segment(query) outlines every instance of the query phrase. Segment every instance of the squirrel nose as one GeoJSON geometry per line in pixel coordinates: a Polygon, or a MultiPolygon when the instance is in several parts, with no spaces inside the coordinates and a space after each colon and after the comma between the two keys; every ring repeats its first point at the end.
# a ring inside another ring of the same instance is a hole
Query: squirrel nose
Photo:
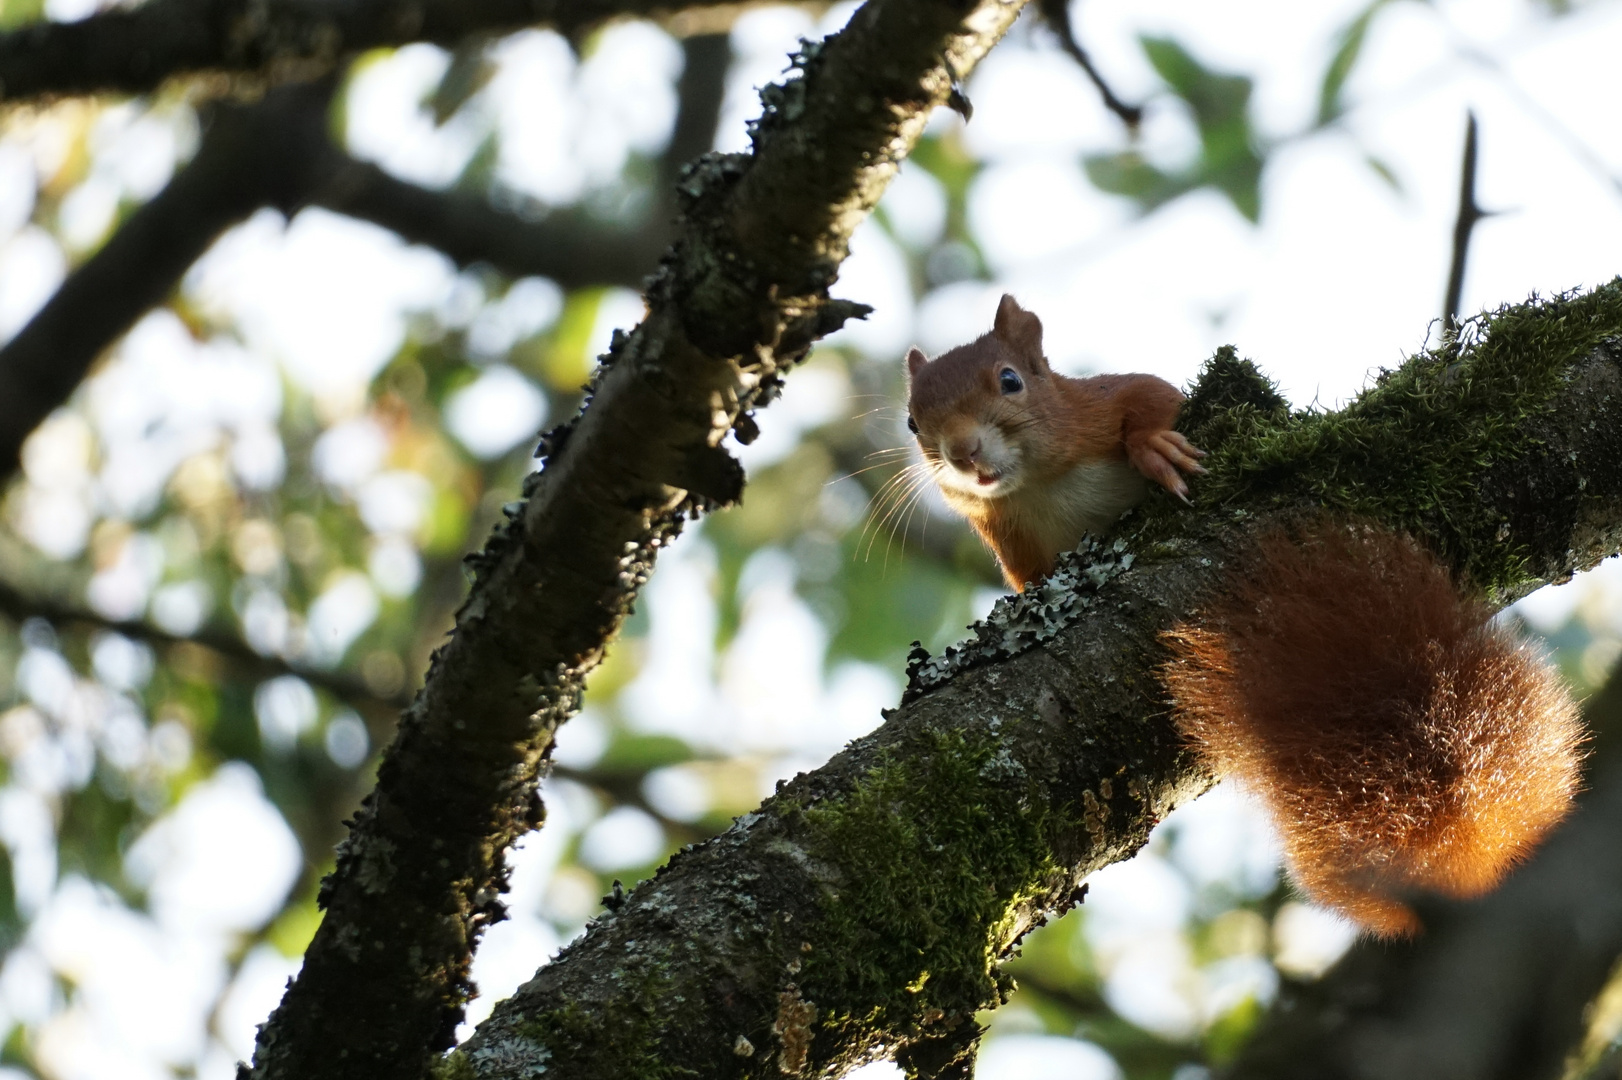
{"type": "Polygon", "coordinates": [[[981,460],[982,444],[979,437],[973,439],[954,442],[949,446],[947,455],[952,464],[961,470],[970,471],[981,460]]]}

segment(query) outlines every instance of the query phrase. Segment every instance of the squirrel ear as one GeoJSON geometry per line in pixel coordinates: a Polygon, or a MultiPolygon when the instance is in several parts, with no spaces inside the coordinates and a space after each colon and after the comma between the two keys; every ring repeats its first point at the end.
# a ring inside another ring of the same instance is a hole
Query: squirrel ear
{"type": "Polygon", "coordinates": [[[928,361],[927,356],[917,346],[910,348],[905,358],[907,374],[910,378],[916,376],[918,372],[928,361]]]}
{"type": "Polygon", "coordinates": [[[993,334],[1025,357],[1040,360],[1042,356],[1042,325],[1037,315],[1022,308],[1011,294],[1003,294],[995,318],[993,334]]]}

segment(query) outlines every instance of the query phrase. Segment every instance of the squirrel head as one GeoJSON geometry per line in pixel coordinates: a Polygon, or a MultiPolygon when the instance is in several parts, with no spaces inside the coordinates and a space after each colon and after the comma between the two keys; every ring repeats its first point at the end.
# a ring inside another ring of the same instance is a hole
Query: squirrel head
{"type": "Polygon", "coordinates": [[[1006,293],[1001,299],[992,330],[971,343],[952,349],[931,361],[915,346],[906,355],[910,431],[914,432],[923,455],[945,495],[991,500],[1010,495],[1028,482],[1045,477],[1054,451],[1053,422],[1059,411],[1059,389],[1042,350],[1042,326],[1039,318],[1006,293]]]}

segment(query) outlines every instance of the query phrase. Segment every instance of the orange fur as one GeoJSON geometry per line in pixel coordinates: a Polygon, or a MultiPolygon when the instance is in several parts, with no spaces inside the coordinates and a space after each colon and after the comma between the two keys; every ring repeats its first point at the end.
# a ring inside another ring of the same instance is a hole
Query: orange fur
{"type": "Polygon", "coordinates": [[[1073,548],[1085,532],[1103,532],[1145,493],[1140,475],[1182,496],[1187,490],[1179,470],[1197,471],[1197,451],[1172,430],[1183,396],[1176,388],[1155,376],[1136,374],[1070,378],[1052,371],[1042,351],[1040,319],[1004,295],[992,331],[931,361],[916,349],[908,354],[909,407],[924,458],[951,507],[964,515],[999,560],[1009,585],[1017,590],[1050,574],[1058,553],[1073,548]],[[1006,482],[982,492],[974,488],[975,468],[1006,468],[1006,482]],[[1005,368],[1016,372],[1024,385],[1016,394],[1004,393],[998,381],[1005,368]]]}
{"type": "Polygon", "coordinates": [[[1192,625],[1180,625],[1165,636],[1175,655],[1164,671],[1179,727],[1220,775],[1232,776],[1266,803],[1280,831],[1292,873],[1303,891],[1382,936],[1411,935],[1419,924],[1400,896],[1414,889],[1467,898],[1492,888],[1569,811],[1578,776],[1582,736],[1576,707],[1551,667],[1492,623],[1483,603],[1460,598],[1445,568],[1412,539],[1369,526],[1340,524],[1324,519],[1293,539],[1277,533],[1262,540],[1253,565],[1192,625]]]}
{"type": "MultiPolygon", "coordinates": [[[[1491,623],[1485,605],[1460,598],[1445,569],[1411,538],[1323,519],[1292,539],[1279,533],[1262,540],[1249,573],[1237,577],[1197,625],[1182,624],[1166,635],[1175,656],[1164,671],[1180,728],[1219,774],[1231,776],[1265,800],[1280,830],[1294,878],[1306,892],[1381,935],[1410,935],[1418,921],[1401,896],[1414,889],[1465,897],[1487,891],[1569,811],[1577,779],[1581,732],[1575,707],[1550,667],[1491,623]]],[[[1051,371],[1041,351],[1041,320],[1004,295],[991,332],[932,361],[915,349],[908,354],[909,406],[926,464],[949,504],[965,516],[997,557],[1015,590],[1050,573],[1059,552],[1073,548],[1085,531],[1102,532],[1143,494],[1145,478],[1183,496],[1183,472],[1199,472],[1198,451],[1172,429],[1183,396],[1169,384],[1146,374],[1070,379],[1051,371]],[[1010,368],[1024,384],[1011,394],[998,382],[1010,368]]]]}

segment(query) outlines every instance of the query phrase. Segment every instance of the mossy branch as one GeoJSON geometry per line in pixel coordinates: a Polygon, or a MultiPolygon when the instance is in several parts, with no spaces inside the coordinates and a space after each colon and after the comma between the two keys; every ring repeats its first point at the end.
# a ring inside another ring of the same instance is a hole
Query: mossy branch
{"type": "MultiPolygon", "coordinates": [[[[260,1033],[250,1078],[414,1077],[425,1072],[433,1052],[449,1046],[470,989],[468,967],[482,928],[502,917],[506,848],[542,819],[536,786],[556,727],[578,709],[580,686],[627,614],[658,553],[690,515],[734,501],[742,485],[742,469],[721,444],[733,426],[747,439],[750,411],[767,404],[816,339],[866,309],[827,296],[854,232],[952,87],[989,50],[1019,14],[1018,0],[870,0],[837,36],[803,46],[789,81],[766,88],[750,154],[706,156],[681,175],[678,239],[648,293],[648,316],[631,334],[617,334],[579,418],[544,438],[545,469],[526,480],[524,497],[471,564],[475,579],[450,641],[436,653],[422,690],[407,711],[319,898],[326,912],[297,979],[260,1033]]],[[[583,1022],[572,1012],[545,1021],[563,1032],[583,1022]]]]}
{"type": "Polygon", "coordinates": [[[1593,564],[1622,545],[1622,281],[1592,291],[1506,308],[1467,326],[1459,342],[1414,358],[1338,412],[1292,413],[1251,364],[1223,349],[1196,385],[1185,418],[1192,437],[1212,450],[1193,513],[1161,498],[1126,520],[1117,539],[1068,556],[1047,586],[1001,605],[966,644],[942,658],[916,657],[905,703],[821,769],[797,778],[715,840],[682,853],[520,989],[442,1066],[447,1075],[484,1078],[669,1076],[768,1077],[833,1074],[869,1059],[894,1056],[916,1076],[965,1075],[977,1010],[998,1005],[1010,986],[999,966],[1030,928],[1074,904],[1086,873],[1136,852],[1157,820],[1210,785],[1169,724],[1158,678],[1161,631],[1189,616],[1257,529],[1314,506],[1363,515],[1422,535],[1501,602],[1593,564]]]}

